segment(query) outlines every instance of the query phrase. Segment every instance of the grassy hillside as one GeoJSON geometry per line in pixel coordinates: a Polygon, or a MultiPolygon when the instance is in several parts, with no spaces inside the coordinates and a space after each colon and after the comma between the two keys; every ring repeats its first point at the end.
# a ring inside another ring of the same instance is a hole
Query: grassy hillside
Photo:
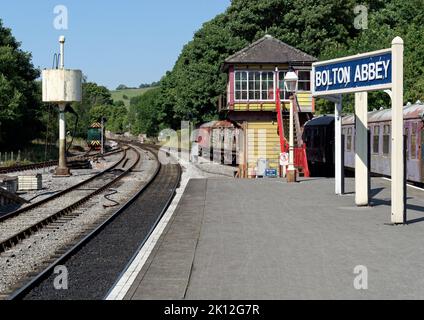
{"type": "Polygon", "coordinates": [[[141,95],[147,91],[152,89],[153,87],[149,88],[135,89],[128,89],[116,91],[110,91],[114,102],[120,100],[124,101],[125,105],[129,107],[130,99],[133,97],[141,95]],[[127,95],[128,99],[124,99],[123,95],[127,95]]]}

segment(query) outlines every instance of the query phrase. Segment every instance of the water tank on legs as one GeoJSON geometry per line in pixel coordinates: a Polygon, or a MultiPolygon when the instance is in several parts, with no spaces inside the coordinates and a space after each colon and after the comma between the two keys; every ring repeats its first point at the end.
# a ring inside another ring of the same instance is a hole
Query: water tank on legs
{"type": "Polygon", "coordinates": [[[47,69],[42,71],[43,102],[60,103],[76,102],[82,100],[82,73],[80,70],[58,69],[47,69]]]}

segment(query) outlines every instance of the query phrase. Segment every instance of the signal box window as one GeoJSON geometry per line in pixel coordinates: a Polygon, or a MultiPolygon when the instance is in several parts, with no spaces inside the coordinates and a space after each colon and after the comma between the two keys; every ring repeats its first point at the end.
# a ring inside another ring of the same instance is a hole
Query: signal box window
{"type": "Polygon", "coordinates": [[[265,101],[269,101],[274,99],[274,72],[243,71],[235,71],[235,101],[259,101],[263,100],[265,101]]]}
{"type": "Polygon", "coordinates": [[[260,100],[261,94],[261,73],[259,72],[249,72],[249,100],[256,100],[256,101],[260,100]]]}
{"type": "Polygon", "coordinates": [[[274,73],[272,72],[263,72],[261,73],[262,79],[262,100],[273,100],[274,98],[274,73]]]}
{"type": "Polygon", "coordinates": [[[247,100],[248,96],[248,81],[247,72],[242,71],[244,72],[237,71],[236,73],[235,71],[235,99],[238,100],[247,100]]]}
{"type": "Polygon", "coordinates": [[[283,100],[289,100],[290,96],[290,95],[287,91],[286,93],[285,82],[284,80],[287,72],[283,71],[280,71],[279,74],[279,81],[280,99],[283,100]]]}
{"type": "Polygon", "coordinates": [[[311,72],[309,71],[298,71],[298,91],[310,91],[311,89],[311,72]]]}

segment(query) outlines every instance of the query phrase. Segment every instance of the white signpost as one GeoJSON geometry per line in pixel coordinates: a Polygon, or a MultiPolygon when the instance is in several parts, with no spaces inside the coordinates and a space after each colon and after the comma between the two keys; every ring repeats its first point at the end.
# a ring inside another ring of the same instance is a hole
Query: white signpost
{"type": "Polygon", "coordinates": [[[404,42],[399,36],[392,41],[392,48],[337,59],[314,63],[312,74],[312,89],[314,97],[322,97],[335,103],[335,143],[336,193],[341,195],[343,188],[342,162],[341,129],[341,95],[347,93],[355,93],[356,138],[355,175],[355,201],[358,206],[365,206],[369,204],[369,195],[368,140],[368,123],[367,114],[368,110],[367,91],[384,90],[390,94],[391,89],[392,107],[392,149],[391,153],[392,197],[392,212],[391,221],[395,224],[404,224],[406,219],[404,192],[404,152],[403,129],[403,62],[404,42]]]}

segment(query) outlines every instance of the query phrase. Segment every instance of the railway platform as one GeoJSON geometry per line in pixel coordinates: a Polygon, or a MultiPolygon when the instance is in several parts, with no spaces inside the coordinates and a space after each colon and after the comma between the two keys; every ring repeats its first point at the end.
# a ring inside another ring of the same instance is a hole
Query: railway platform
{"type": "Polygon", "coordinates": [[[372,178],[372,207],[354,207],[354,179],[346,179],[346,196],[334,196],[334,179],[317,178],[305,180],[297,184],[288,184],[281,180],[266,179],[248,180],[211,178],[190,180],[173,215],[150,254],[128,286],[124,300],[175,299],[200,300],[242,299],[422,299],[424,295],[424,282],[421,278],[424,262],[424,249],[422,237],[424,233],[424,191],[408,187],[408,225],[396,226],[390,225],[390,182],[380,178],[372,178]],[[354,284],[360,274],[367,285],[358,289],[354,284]]]}

